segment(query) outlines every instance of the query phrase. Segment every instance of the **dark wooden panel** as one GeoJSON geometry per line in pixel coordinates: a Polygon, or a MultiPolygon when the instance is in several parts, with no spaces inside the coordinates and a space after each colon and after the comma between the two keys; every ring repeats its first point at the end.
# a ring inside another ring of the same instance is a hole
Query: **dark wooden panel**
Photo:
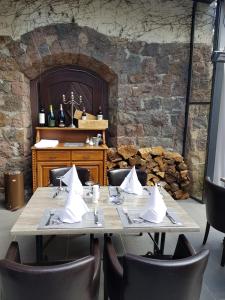
{"type": "MultiPolygon", "coordinates": [[[[59,104],[62,103],[62,96],[64,93],[69,100],[71,91],[74,92],[75,99],[79,100],[79,96],[81,95],[83,99],[84,105],[89,113],[96,115],[98,111],[98,108],[101,104],[103,113],[105,118],[108,118],[108,86],[105,80],[89,70],[75,66],[65,66],[63,67],[58,67],[50,70],[40,75],[38,78],[31,82],[31,97],[32,109],[33,127],[37,126],[37,115],[39,108],[41,105],[45,107],[45,111],[48,113],[49,105],[53,104],[55,110],[56,116],[59,109],[59,104]]],[[[67,125],[70,125],[70,105],[64,105],[64,109],[67,117],[67,125]]]]}

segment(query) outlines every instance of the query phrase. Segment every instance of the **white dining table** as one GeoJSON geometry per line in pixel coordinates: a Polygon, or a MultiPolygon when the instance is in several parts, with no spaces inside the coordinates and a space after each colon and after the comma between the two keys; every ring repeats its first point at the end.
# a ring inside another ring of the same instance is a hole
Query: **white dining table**
{"type": "Polygon", "coordinates": [[[165,239],[165,233],[171,232],[175,232],[179,233],[183,232],[196,232],[200,230],[199,226],[183,208],[179,205],[179,201],[175,201],[166,190],[160,187],[160,192],[168,209],[173,212],[182,223],[182,225],[178,224],[174,224],[171,222],[167,222],[167,225],[149,223],[143,227],[133,226],[125,227],[122,222],[118,212],[117,208],[121,206],[130,209],[140,209],[144,208],[148,200],[148,194],[144,192],[142,196],[133,195],[124,193],[124,201],[122,205],[117,205],[112,203],[109,198],[108,186],[102,186],[100,189],[100,198],[97,204],[89,200],[87,204],[90,210],[94,210],[96,207],[102,210],[104,218],[104,222],[103,226],[71,228],[45,228],[40,228],[40,222],[46,210],[64,208],[65,200],[68,194],[64,191],[59,193],[54,199],[53,196],[56,190],[56,187],[41,187],[36,190],[30,199],[15,223],[11,229],[11,234],[15,236],[35,236],[36,240],[37,260],[41,260],[43,252],[43,236],[74,234],[95,234],[99,233],[106,234],[128,234],[130,233],[137,234],[141,232],[155,233],[156,240],[157,244],[159,240],[159,234],[161,234],[161,251],[163,251],[165,239]]]}

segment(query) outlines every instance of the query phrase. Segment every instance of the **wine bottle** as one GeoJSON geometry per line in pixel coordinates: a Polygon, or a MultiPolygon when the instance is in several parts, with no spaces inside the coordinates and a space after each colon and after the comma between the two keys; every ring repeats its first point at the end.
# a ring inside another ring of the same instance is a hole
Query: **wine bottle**
{"type": "Polygon", "coordinates": [[[38,118],[39,124],[40,127],[44,127],[45,125],[45,111],[43,107],[40,107],[38,118]]]}
{"type": "Polygon", "coordinates": [[[65,127],[65,116],[63,108],[63,106],[64,105],[60,104],[60,107],[58,119],[59,120],[58,125],[60,127],[65,127]]]}
{"type": "Polygon", "coordinates": [[[99,106],[99,109],[97,115],[97,120],[103,120],[103,114],[101,108],[101,106],[99,106]]]}
{"type": "Polygon", "coordinates": [[[82,120],[86,120],[87,118],[85,107],[83,107],[83,110],[81,118],[82,120]]]}
{"type": "Polygon", "coordinates": [[[48,127],[55,127],[55,116],[53,111],[53,107],[51,104],[49,107],[48,122],[48,127]]]}

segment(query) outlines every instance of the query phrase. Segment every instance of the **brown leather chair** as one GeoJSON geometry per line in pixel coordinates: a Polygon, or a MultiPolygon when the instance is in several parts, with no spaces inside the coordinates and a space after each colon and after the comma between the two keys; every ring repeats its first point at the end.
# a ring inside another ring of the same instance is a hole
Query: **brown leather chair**
{"type": "Polygon", "coordinates": [[[159,259],[129,254],[126,254],[122,257],[118,258],[110,238],[106,236],[104,247],[104,262],[105,294],[105,299],[116,300],[144,300],[148,299],[161,300],[198,300],[200,296],[204,271],[207,265],[209,250],[202,250],[196,254],[194,250],[184,235],[180,235],[177,244],[174,254],[169,260],[167,255],[165,259],[159,259]]]}
{"type": "MultiPolygon", "coordinates": [[[[125,178],[131,170],[132,169],[126,168],[122,169],[116,169],[110,170],[107,172],[108,180],[109,185],[116,186],[120,186],[125,178]]],[[[147,182],[147,174],[146,172],[139,169],[136,169],[137,175],[140,182],[142,186],[146,186],[147,182]]]]}
{"type": "Polygon", "coordinates": [[[81,299],[84,300],[97,300],[98,296],[100,273],[100,251],[98,239],[93,239],[91,250],[91,255],[71,262],[54,265],[43,266],[34,266],[21,264],[19,250],[17,242],[12,242],[7,253],[6,258],[0,261],[0,272],[2,288],[1,294],[4,300],[69,300],[81,299]]]}
{"type": "MultiPolygon", "coordinates": [[[[207,221],[205,233],[203,241],[203,244],[205,244],[207,240],[210,228],[210,226],[221,232],[225,233],[225,216],[224,218],[225,212],[225,188],[217,185],[212,182],[208,176],[205,180],[203,199],[205,203],[206,207],[206,215],[207,221]]],[[[225,266],[225,237],[223,240],[223,249],[221,262],[221,266],[225,266]]]]}
{"type": "MultiPolygon", "coordinates": [[[[51,169],[49,173],[50,183],[53,186],[59,186],[59,179],[56,179],[66,174],[71,168],[72,167],[63,167],[65,168],[61,168],[51,169]]],[[[83,186],[84,184],[85,186],[85,182],[89,180],[90,176],[90,172],[88,169],[79,167],[76,167],[78,175],[79,178],[83,186]]],[[[63,182],[62,185],[65,185],[63,182]]]]}

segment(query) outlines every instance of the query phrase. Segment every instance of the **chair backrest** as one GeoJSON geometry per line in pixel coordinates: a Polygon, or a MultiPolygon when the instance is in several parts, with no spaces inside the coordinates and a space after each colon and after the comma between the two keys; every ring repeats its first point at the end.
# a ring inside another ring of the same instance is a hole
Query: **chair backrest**
{"type": "Polygon", "coordinates": [[[104,268],[104,272],[106,275],[106,282],[107,290],[111,299],[129,300],[144,299],[164,300],[168,299],[177,300],[199,300],[201,291],[204,272],[207,264],[209,254],[209,250],[202,250],[197,254],[184,235],[180,235],[177,244],[174,254],[172,259],[165,260],[129,254],[124,255],[119,261],[116,257],[115,251],[110,238],[105,239],[104,256],[105,263],[104,268]]]}
{"type": "MultiPolygon", "coordinates": [[[[124,179],[128,174],[131,170],[132,169],[125,168],[123,169],[119,169],[109,170],[107,173],[109,185],[116,186],[120,186],[124,179]]],[[[142,186],[145,186],[147,183],[147,174],[146,172],[139,169],[136,169],[137,175],[140,182],[142,186]]]]}
{"type": "Polygon", "coordinates": [[[94,256],[88,256],[90,257],[83,258],[74,262],[61,265],[47,267],[22,265],[8,260],[4,260],[0,261],[0,272],[2,281],[3,291],[2,290],[4,300],[47,300],[51,299],[64,300],[64,299],[69,300],[79,299],[92,300],[92,295],[91,286],[94,270],[94,256]]]}
{"type": "Polygon", "coordinates": [[[208,223],[216,229],[220,231],[225,233],[225,220],[224,216],[225,212],[225,188],[217,185],[212,182],[208,176],[205,180],[203,198],[206,205],[206,215],[208,223]]]}
{"type": "Polygon", "coordinates": [[[6,258],[0,261],[0,295],[3,297],[2,300],[52,300],[72,300],[76,299],[93,300],[97,300],[98,296],[100,273],[101,260],[99,242],[97,239],[91,239],[91,255],[70,262],[51,265],[34,266],[21,264],[20,259],[19,247],[17,242],[12,242],[6,254],[6,258]]]}
{"type": "Polygon", "coordinates": [[[124,283],[123,298],[125,300],[148,299],[151,297],[155,300],[173,299],[174,300],[199,300],[200,296],[204,271],[206,267],[208,258],[208,250],[203,250],[195,255],[187,258],[175,260],[161,260],[142,257],[134,255],[125,255],[123,259],[124,279],[123,278],[124,283]]]}
{"type": "MultiPolygon", "coordinates": [[[[59,179],[57,179],[57,178],[66,174],[71,168],[72,167],[65,167],[61,168],[51,169],[49,175],[50,180],[50,184],[54,186],[59,186],[59,179]]],[[[83,186],[85,183],[85,182],[89,180],[90,176],[90,172],[88,169],[79,167],[76,167],[78,175],[79,178],[83,186]]]]}

